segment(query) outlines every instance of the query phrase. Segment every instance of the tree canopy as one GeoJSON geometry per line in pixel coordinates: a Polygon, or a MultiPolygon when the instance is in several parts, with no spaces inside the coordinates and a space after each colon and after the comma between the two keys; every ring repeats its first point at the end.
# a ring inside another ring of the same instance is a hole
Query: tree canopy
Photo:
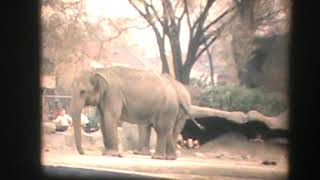
{"type": "Polygon", "coordinates": [[[165,0],[155,2],[144,0],[129,0],[130,3],[149,24],[152,28],[156,37],[159,49],[161,61],[162,61],[162,71],[165,73],[170,73],[166,52],[166,48],[170,48],[173,61],[174,73],[176,79],[186,84],[189,83],[191,69],[196,61],[210,46],[218,37],[227,22],[226,19],[230,19],[230,13],[234,10],[234,6],[226,4],[224,8],[214,13],[211,13],[216,4],[215,0],[201,1],[196,2],[185,0],[175,1],[165,0]],[[181,30],[185,21],[187,25],[189,37],[188,48],[184,59],[181,48],[180,37],[181,30]],[[165,46],[166,38],[169,40],[169,47],[165,46]]]}
{"type": "MultiPolygon", "coordinates": [[[[99,16],[95,21],[91,21],[86,8],[88,0],[44,0],[41,5],[42,38],[43,56],[55,63],[57,69],[59,69],[59,65],[65,63],[77,63],[82,61],[86,55],[82,45],[89,41],[95,41],[98,45],[95,49],[94,59],[106,59],[103,55],[108,49],[105,45],[110,43],[125,34],[127,30],[134,28],[143,30],[147,29],[151,29],[154,35],[159,54],[163,73],[169,73],[175,76],[175,78],[185,84],[189,83],[191,71],[194,65],[200,58],[209,60],[210,69],[212,74],[214,64],[212,59],[216,55],[211,52],[214,43],[225,34],[232,34],[232,52],[240,76],[241,73],[245,68],[246,63],[254,58],[260,47],[256,40],[260,36],[265,37],[274,35],[278,32],[287,33],[290,23],[290,12],[291,4],[289,0],[263,0],[259,1],[245,0],[136,0],[123,1],[122,4],[125,2],[137,13],[137,17],[121,17],[113,18],[106,16],[99,16]],[[141,21],[146,23],[141,27],[141,21]]],[[[106,2],[102,4],[106,7],[106,2]]]]}

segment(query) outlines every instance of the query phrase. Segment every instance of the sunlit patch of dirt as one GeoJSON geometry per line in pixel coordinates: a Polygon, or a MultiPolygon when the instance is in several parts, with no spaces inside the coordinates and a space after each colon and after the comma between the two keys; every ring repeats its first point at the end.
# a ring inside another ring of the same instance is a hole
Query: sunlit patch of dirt
{"type": "Polygon", "coordinates": [[[101,156],[103,144],[99,132],[83,135],[83,147],[86,153],[85,155],[79,155],[74,146],[72,131],[66,132],[57,132],[53,134],[44,134],[42,148],[42,164],[49,165],[75,167],[85,167],[91,169],[101,168],[104,169],[114,169],[139,172],[170,174],[170,177],[177,177],[181,178],[188,174],[198,177],[198,176],[205,177],[209,176],[226,177],[230,179],[246,178],[256,178],[267,177],[272,179],[276,176],[282,177],[286,177],[288,165],[287,150],[286,144],[280,145],[270,141],[260,142],[251,141],[237,134],[228,134],[221,136],[206,143],[195,149],[188,149],[187,147],[177,148],[178,152],[178,159],[174,161],[166,160],[155,160],[148,156],[135,155],[132,150],[123,150],[123,158],[101,156]]]}

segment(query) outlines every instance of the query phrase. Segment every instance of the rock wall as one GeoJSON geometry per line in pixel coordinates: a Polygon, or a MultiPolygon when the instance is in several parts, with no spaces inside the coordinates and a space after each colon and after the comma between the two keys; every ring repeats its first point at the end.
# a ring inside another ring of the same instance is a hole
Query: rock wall
{"type": "Polygon", "coordinates": [[[212,47],[211,54],[212,52],[213,59],[214,73],[218,73],[218,83],[225,83],[237,85],[239,84],[237,65],[234,58],[232,50],[232,36],[231,34],[228,34],[224,35],[216,41],[212,47]]]}
{"type": "MultiPolygon", "coordinates": [[[[218,80],[217,84],[230,84],[237,85],[240,83],[238,75],[238,71],[234,56],[233,57],[232,40],[232,36],[230,32],[226,32],[217,39],[212,45],[210,51],[212,59],[213,69],[214,74],[217,74],[218,80]]],[[[211,82],[210,78],[210,66],[209,59],[207,53],[203,53],[203,55],[198,59],[193,67],[193,71],[197,72],[192,72],[191,76],[199,78],[201,76],[209,77],[206,79],[210,80],[208,83],[211,82]]]]}

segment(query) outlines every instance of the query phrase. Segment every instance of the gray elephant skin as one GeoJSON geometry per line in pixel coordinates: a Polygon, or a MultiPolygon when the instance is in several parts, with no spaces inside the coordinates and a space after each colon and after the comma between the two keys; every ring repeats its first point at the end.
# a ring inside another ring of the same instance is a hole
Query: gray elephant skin
{"type": "MultiPolygon", "coordinates": [[[[205,130],[205,128],[197,122],[194,118],[212,117],[220,117],[225,118],[230,121],[240,124],[248,123],[248,117],[242,112],[224,112],[219,110],[206,107],[202,107],[194,105],[192,105],[191,100],[191,96],[189,92],[185,86],[181,83],[171,78],[171,76],[165,74],[161,76],[166,78],[170,81],[171,85],[175,88],[178,99],[179,104],[180,104],[176,118],[176,122],[175,129],[176,131],[181,133],[182,129],[183,129],[187,119],[191,119],[201,130],[205,130]],[[228,113],[229,115],[225,114],[228,113]]],[[[151,126],[145,125],[139,125],[139,148],[134,152],[135,154],[146,155],[150,154],[150,146],[151,126]]],[[[173,140],[177,140],[177,135],[176,133],[173,140]]]]}
{"type": "MultiPolygon", "coordinates": [[[[189,92],[183,84],[178,81],[174,80],[171,76],[167,74],[163,74],[162,77],[167,79],[169,83],[168,85],[173,86],[176,92],[176,93],[178,100],[178,104],[180,105],[178,108],[178,112],[175,118],[176,118],[176,123],[174,127],[174,136],[173,138],[175,143],[185,124],[187,119],[191,119],[201,130],[205,130],[205,128],[196,121],[191,113],[192,112],[194,113],[193,107],[191,103],[191,96],[189,92]]],[[[139,143],[138,147],[140,147],[133,153],[141,155],[146,155],[150,154],[150,145],[151,129],[152,125],[140,125],[138,126],[139,138],[139,143]]]]}
{"type": "Polygon", "coordinates": [[[149,148],[150,128],[153,127],[157,135],[157,141],[154,153],[151,158],[173,160],[177,158],[176,151],[176,140],[182,129],[188,116],[194,121],[189,112],[188,108],[191,103],[191,99],[189,94],[186,89],[178,92],[179,86],[184,86],[173,79],[168,75],[160,75],[150,71],[138,70],[122,67],[113,67],[102,70],[97,70],[93,72],[81,72],[75,78],[72,84],[72,99],[71,103],[72,115],[74,122],[74,129],[76,146],[77,150],[80,154],[85,154],[81,145],[80,118],[81,109],[86,106],[97,106],[102,116],[100,124],[103,139],[104,149],[103,154],[108,155],[121,157],[122,156],[118,149],[118,138],[117,125],[120,120],[139,125],[139,133],[144,134],[140,136],[141,147],[145,150],[149,148]]]}

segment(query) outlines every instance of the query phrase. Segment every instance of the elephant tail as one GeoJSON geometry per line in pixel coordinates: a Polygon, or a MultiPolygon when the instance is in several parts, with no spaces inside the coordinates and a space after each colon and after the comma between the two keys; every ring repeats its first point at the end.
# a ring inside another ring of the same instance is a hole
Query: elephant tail
{"type": "Polygon", "coordinates": [[[204,126],[203,126],[195,120],[195,119],[191,114],[187,108],[182,104],[180,104],[180,105],[186,114],[190,117],[191,121],[195,123],[195,124],[199,129],[204,131],[205,130],[206,130],[204,126]]]}

